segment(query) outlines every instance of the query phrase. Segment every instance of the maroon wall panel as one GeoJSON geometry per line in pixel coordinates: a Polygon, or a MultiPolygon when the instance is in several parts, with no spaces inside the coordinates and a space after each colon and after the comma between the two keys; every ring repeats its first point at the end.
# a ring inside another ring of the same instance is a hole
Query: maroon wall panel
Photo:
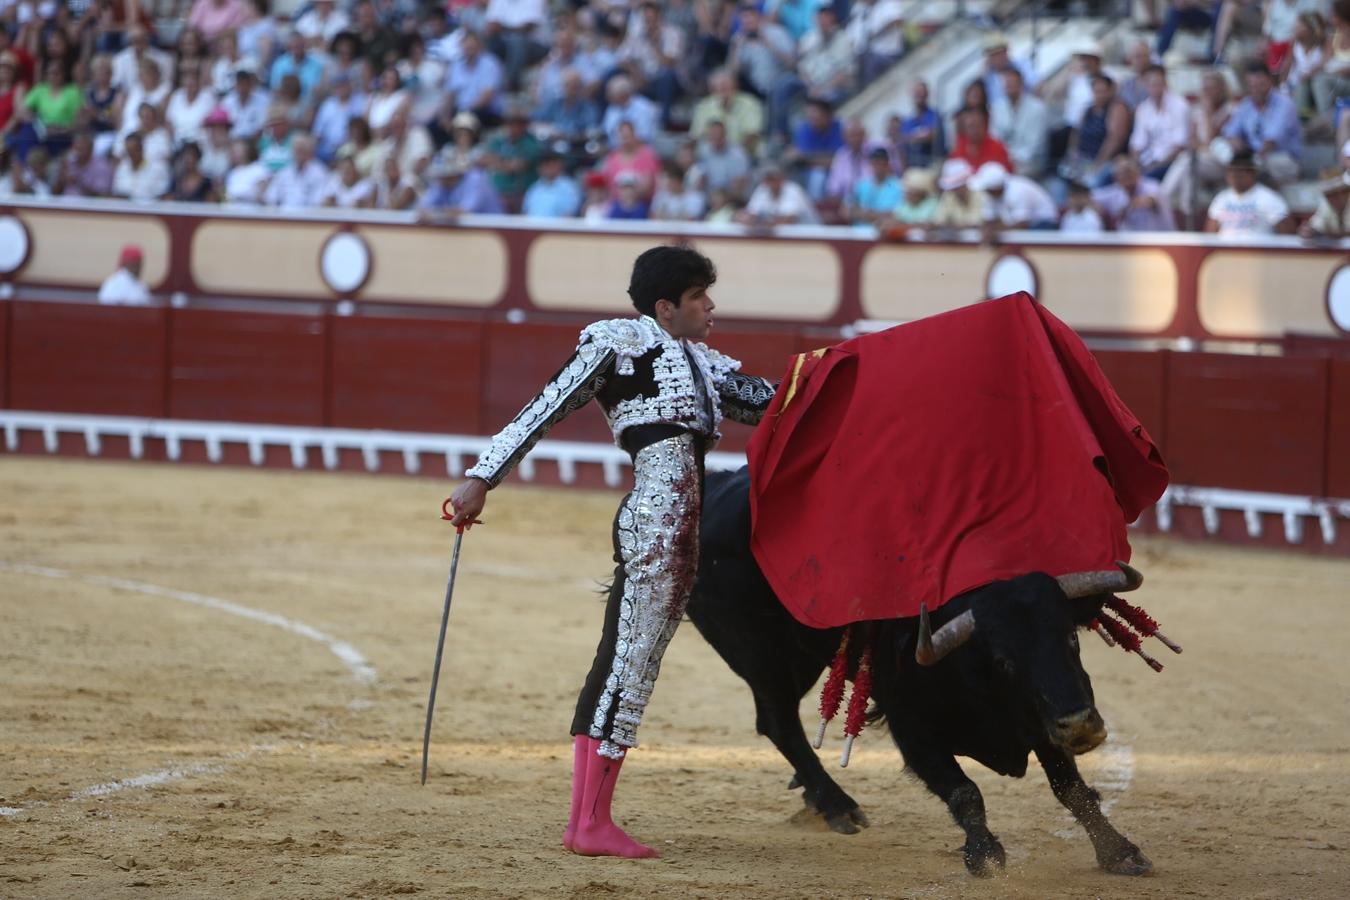
{"type": "Polygon", "coordinates": [[[170,417],[181,419],[199,419],[317,426],[323,424],[324,398],[325,342],[322,317],[307,315],[269,314],[213,310],[173,310],[170,370],[170,417]]]}
{"type": "Polygon", "coordinates": [[[9,368],[10,349],[9,342],[9,326],[12,303],[0,302],[0,408],[4,408],[10,405],[8,398],[9,368]]]}
{"type": "MultiPolygon", "coordinates": [[[[482,431],[489,434],[494,433],[510,421],[558,370],[576,348],[580,328],[572,325],[520,324],[489,323],[486,327],[482,431]]],[[[608,427],[597,405],[592,404],[587,408],[581,409],[551,431],[548,436],[553,439],[608,442],[612,440],[608,427]]]]}
{"type": "Polygon", "coordinates": [[[1326,493],[1332,497],[1350,498],[1350,359],[1337,359],[1330,362],[1330,379],[1326,457],[1326,493]]]}
{"type": "Polygon", "coordinates": [[[329,424],[336,427],[371,428],[479,435],[484,429],[480,406],[484,325],[480,322],[363,317],[335,317],[329,320],[330,340],[329,424]]]}
{"type": "Polygon", "coordinates": [[[1094,351],[1096,359],[1117,393],[1144,426],[1165,456],[1166,448],[1165,440],[1166,362],[1166,352],[1110,351],[1094,351]]]}
{"type": "Polygon", "coordinates": [[[1170,358],[1166,422],[1168,465],[1175,483],[1307,495],[1323,494],[1328,361],[1315,359],[1176,353],[1170,358]]]}
{"type": "Polygon", "coordinates": [[[164,381],[166,310],[158,308],[136,308],[63,303],[16,301],[10,304],[9,407],[18,409],[115,415],[162,416],[164,412],[164,381]]]}

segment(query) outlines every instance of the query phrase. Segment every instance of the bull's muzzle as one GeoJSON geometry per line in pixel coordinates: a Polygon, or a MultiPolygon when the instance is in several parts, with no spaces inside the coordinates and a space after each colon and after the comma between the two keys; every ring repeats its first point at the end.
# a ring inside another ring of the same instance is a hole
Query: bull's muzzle
{"type": "Polygon", "coordinates": [[[1076,755],[1084,754],[1098,747],[1107,738],[1107,729],[1103,720],[1095,708],[1090,708],[1056,719],[1051,733],[1055,743],[1076,755]]]}

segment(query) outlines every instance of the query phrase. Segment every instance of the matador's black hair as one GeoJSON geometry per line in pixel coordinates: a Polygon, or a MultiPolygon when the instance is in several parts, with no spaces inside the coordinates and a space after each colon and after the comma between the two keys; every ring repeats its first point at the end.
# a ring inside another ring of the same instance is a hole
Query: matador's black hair
{"type": "Polygon", "coordinates": [[[712,287],[717,276],[715,267],[711,260],[690,247],[663,245],[646,250],[635,261],[628,292],[635,308],[645,315],[654,316],[657,300],[667,299],[678,306],[682,295],[692,287],[712,287]]]}

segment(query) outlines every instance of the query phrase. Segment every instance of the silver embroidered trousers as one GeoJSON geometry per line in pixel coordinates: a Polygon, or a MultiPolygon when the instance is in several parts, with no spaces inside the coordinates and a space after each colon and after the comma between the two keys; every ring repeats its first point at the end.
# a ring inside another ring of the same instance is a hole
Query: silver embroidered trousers
{"type": "Polygon", "coordinates": [[[618,759],[637,744],[636,732],[658,677],[662,657],[684,614],[697,569],[702,483],[701,437],[683,434],[656,442],[638,452],[634,462],[635,486],[621,505],[615,523],[616,575],[601,641],[590,675],[579,699],[573,734],[584,732],[601,741],[599,754],[618,759]]]}

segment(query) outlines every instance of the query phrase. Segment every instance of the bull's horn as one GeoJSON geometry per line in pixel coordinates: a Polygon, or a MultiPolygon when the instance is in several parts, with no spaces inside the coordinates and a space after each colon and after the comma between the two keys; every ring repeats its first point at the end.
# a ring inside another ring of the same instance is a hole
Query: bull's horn
{"type": "Polygon", "coordinates": [[[975,629],[975,619],[972,611],[968,610],[962,613],[945,625],[935,634],[931,631],[931,624],[926,604],[921,604],[920,623],[914,659],[921,665],[930,666],[935,664],[971,638],[975,629]]]}
{"type": "Polygon", "coordinates": [[[1120,593],[1136,590],[1142,583],[1143,577],[1140,572],[1122,561],[1116,561],[1119,571],[1107,571],[1071,573],[1057,577],[1056,581],[1069,599],[1075,599],[1105,593],[1120,593]]]}

